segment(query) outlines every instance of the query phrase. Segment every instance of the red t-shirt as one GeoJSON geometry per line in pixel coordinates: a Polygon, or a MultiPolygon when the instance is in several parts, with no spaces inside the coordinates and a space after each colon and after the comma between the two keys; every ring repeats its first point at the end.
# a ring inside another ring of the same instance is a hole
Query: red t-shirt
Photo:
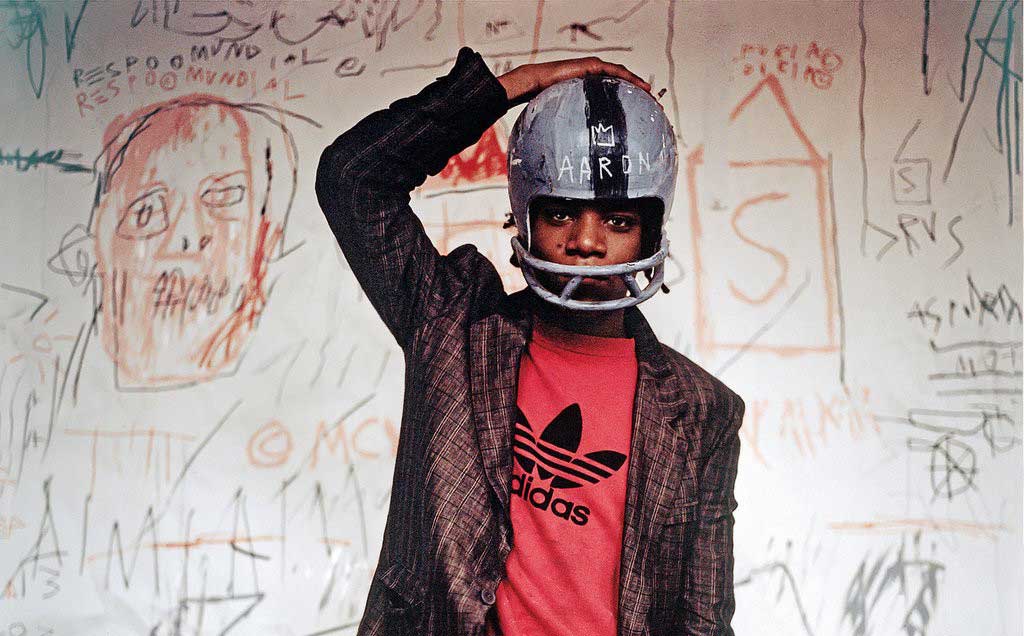
{"type": "Polygon", "coordinates": [[[515,544],[506,562],[507,576],[498,586],[496,605],[501,630],[505,636],[614,636],[616,632],[620,558],[637,365],[633,339],[549,332],[537,324],[520,363],[517,402],[519,408],[513,440],[514,460],[510,508],[515,544]]]}

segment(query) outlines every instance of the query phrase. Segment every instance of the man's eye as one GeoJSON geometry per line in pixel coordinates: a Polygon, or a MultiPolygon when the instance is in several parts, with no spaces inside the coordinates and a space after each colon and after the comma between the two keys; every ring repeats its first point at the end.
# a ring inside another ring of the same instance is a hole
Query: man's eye
{"type": "Polygon", "coordinates": [[[631,217],[625,216],[614,216],[609,219],[609,223],[618,228],[631,228],[637,224],[637,220],[631,217]]]}
{"type": "Polygon", "coordinates": [[[547,216],[552,220],[558,222],[564,222],[569,220],[572,218],[570,213],[566,211],[560,210],[555,210],[547,212],[547,216]]]}
{"type": "Polygon", "coordinates": [[[133,201],[123,214],[116,229],[116,234],[122,238],[132,240],[140,240],[149,238],[166,230],[169,224],[166,201],[166,189],[160,188],[146,193],[133,201]]]}

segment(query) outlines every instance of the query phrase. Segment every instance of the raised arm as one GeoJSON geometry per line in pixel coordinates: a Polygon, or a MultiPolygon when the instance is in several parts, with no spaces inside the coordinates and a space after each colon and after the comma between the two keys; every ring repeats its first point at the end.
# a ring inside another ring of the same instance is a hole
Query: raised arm
{"type": "Polygon", "coordinates": [[[483,257],[471,249],[457,250],[449,257],[442,257],[428,238],[421,223],[410,207],[410,192],[424,182],[428,174],[438,174],[450,158],[473,143],[508,109],[507,95],[478,53],[463,47],[452,70],[415,95],[395,101],[389,108],[370,114],[340,136],[322,154],[316,175],[316,192],[320,206],[352,270],[373,305],[400,344],[404,346],[415,327],[440,314],[463,287],[467,273],[460,269],[483,265],[483,257]]]}
{"type": "Polygon", "coordinates": [[[647,91],[651,87],[621,66],[590,57],[520,66],[496,79],[479,54],[465,47],[460,50],[453,69],[415,95],[395,101],[388,108],[370,114],[340,136],[322,154],[317,171],[316,192],[320,206],[354,274],[370,300],[399,343],[404,346],[416,327],[444,313],[468,286],[484,276],[500,286],[494,267],[470,246],[462,246],[445,257],[439,255],[409,204],[411,191],[444,168],[449,158],[474,143],[512,105],[524,102],[557,81],[590,74],[606,74],[628,79],[647,91]]]}

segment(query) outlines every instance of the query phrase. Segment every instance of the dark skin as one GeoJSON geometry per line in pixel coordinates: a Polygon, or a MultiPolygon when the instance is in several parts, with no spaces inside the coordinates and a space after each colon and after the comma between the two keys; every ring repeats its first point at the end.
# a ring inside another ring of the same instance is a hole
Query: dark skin
{"type": "MultiPolygon", "coordinates": [[[[625,200],[616,202],[578,201],[552,201],[538,205],[531,215],[531,253],[551,262],[569,265],[609,265],[638,260],[641,254],[642,216],[637,206],[625,200]]],[[[564,80],[591,75],[608,75],[628,81],[650,93],[651,86],[621,65],[607,63],[595,57],[589,57],[521,66],[497,78],[504,88],[512,105],[524,103],[547,87],[564,80]]],[[[542,303],[535,317],[551,331],[564,331],[604,337],[625,337],[624,309],[605,311],[585,311],[572,310],[549,303],[542,303]]],[[[577,300],[610,300],[624,297],[628,292],[620,277],[583,279],[573,296],[577,300]]],[[[540,282],[556,293],[561,290],[570,277],[548,275],[537,271],[540,282]]]]}
{"type": "MultiPolygon", "coordinates": [[[[549,201],[535,206],[532,216],[531,253],[547,261],[569,265],[609,265],[638,260],[641,256],[641,234],[643,218],[639,210],[628,201],[616,202],[549,201]]],[[[624,337],[624,309],[605,311],[578,311],[543,302],[537,316],[548,327],[604,337],[624,337]]],[[[614,300],[626,296],[628,292],[620,276],[596,278],[584,278],[573,294],[574,299],[584,301],[614,300]]],[[[553,275],[537,271],[538,280],[551,291],[560,292],[571,276],[553,275]]]]}

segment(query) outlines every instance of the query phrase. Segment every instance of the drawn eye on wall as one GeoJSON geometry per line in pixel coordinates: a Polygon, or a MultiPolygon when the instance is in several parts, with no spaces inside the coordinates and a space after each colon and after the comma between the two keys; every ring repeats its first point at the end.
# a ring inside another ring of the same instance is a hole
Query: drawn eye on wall
{"type": "Polygon", "coordinates": [[[120,219],[116,231],[117,236],[129,240],[145,240],[162,233],[169,227],[169,222],[167,210],[167,188],[162,186],[153,189],[141,195],[131,202],[120,219]]]}
{"type": "Polygon", "coordinates": [[[208,208],[211,215],[218,220],[235,221],[241,220],[245,212],[244,206],[239,205],[244,202],[247,190],[244,183],[250,179],[246,171],[238,171],[230,174],[212,177],[204,181],[200,188],[200,201],[208,208]]]}

